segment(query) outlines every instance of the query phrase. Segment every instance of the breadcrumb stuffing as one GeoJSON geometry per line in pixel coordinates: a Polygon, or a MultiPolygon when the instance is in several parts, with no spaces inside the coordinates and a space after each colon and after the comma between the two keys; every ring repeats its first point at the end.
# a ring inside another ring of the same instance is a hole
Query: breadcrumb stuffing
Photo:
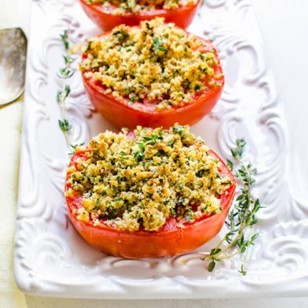
{"type": "Polygon", "coordinates": [[[202,139],[193,135],[190,131],[188,126],[175,125],[168,130],[137,127],[134,137],[125,130],[118,134],[109,131],[100,134],[91,140],[87,148],[79,148],[77,152],[87,150],[87,157],[79,158],[75,164],[68,169],[67,183],[69,187],[66,196],[75,196],[76,192],[82,196],[82,207],[77,210],[77,218],[82,221],[92,222],[95,226],[102,224],[113,226],[119,230],[127,230],[132,232],[138,230],[157,231],[165,224],[168,218],[173,217],[181,224],[192,221],[204,215],[212,215],[220,212],[220,197],[231,183],[230,178],[219,176],[220,162],[208,152],[208,148],[202,139]]]}
{"type": "Polygon", "coordinates": [[[113,14],[122,15],[128,12],[135,13],[146,10],[147,11],[158,9],[174,10],[182,6],[193,5],[195,2],[195,0],[136,0],[94,0],[88,0],[87,3],[91,5],[92,4],[101,4],[103,9],[107,11],[112,10],[113,14]]]}
{"type": "Polygon", "coordinates": [[[142,103],[154,104],[157,111],[183,106],[192,102],[196,95],[212,87],[221,87],[220,79],[223,75],[215,76],[214,68],[218,61],[214,49],[206,50],[206,43],[197,37],[171,24],[164,24],[163,18],[158,18],[142,22],[140,27],[131,27],[124,25],[117,26],[108,36],[95,37],[89,40],[85,53],[86,57],[80,65],[81,70],[86,78],[92,78],[105,88],[105,92],[111,94],[117,99],[127,104],[142,103]]]}

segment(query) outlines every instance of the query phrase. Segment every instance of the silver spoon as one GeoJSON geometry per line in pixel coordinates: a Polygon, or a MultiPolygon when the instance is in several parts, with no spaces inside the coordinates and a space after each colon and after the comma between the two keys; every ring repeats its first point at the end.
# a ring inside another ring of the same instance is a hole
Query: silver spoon
{"type": "Polygon", "coordinates": [[[13,102],[22,95],[23,91],[24,91],[25,79],[26,55],[27,51],[27,40],[25,35],[21,28],[14,28],[8,29],[0,30],[0,106],[7,105],[13,102]]]}

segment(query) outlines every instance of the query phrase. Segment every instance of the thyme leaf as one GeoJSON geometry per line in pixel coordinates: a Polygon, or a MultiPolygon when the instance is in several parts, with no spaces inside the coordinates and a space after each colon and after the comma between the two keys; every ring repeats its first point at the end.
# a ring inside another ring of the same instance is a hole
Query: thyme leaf
{"type": "Polygon", "coordinates": [[[245,149],[246,143],[244,139],[236,139],[235,149],[231,149],[232,160],[226,160],[229,167],[234,173],[240,188],[240,192],[236,199],[232,209],[229,213],[226,223],[228,231],[219,242],[216,247],[211,250],[208,256],[201,258],[204,260],[210,260],[208,267],[208,271],[212,272],[217,262],[234,257],[234,256],[239,254],[243,255],[241,267],[239,271],[242,275],[246,275],[247,271],[247,254],[250,247],[254,245],[258,235],[253,229],[254,225],[258,222],[256,215],[262,207],[258,198],[254,197],[252,193],[253,186],[255,183],[255,176],[257,171],[254,167],[251,162],[247,163],[243,161],[243,154],[245,149]]]}
{"type": "Polygon", "coordinates": [[[60,36],[62,40],[64,46],[67,51],[69,48],[68,33],[68,31],[66,30],[62,33],[64,34],[60,34],[60,36]]]}
{"type": "Polygon", "coordinates": [[[83,143],[79,144],[74,144],[76,145],[70,144],[70,146],[72,149],[72,151],[68,154],[71,155],[75,154],[75,153],[78,147],[82,146],[83,145],[85,144],[83,143]]]}
{"type": "Polygon", "coordinates": [[[68,132],[71,128],[71,126],[68,120],[66,119],[62,119],[64,120],[58,120],[58,124],[60,128],[63,132],[68,132]]]}
{"type": "Polygon", "coordinates": [[[160,39],[156,37],[156,38],[153,39],[153,47],[155,52],[160,51],[166,52],[167,50],[167,48],[165,47],[160,39]]]}
{"type": "Polygon", "coordinates": [[[67,97],[69,96],[70,92],[71,91],[69,86],[67,85],[66,84],[63,91],[58,90],[60,91],[57,92],[57,102],[60,104],[64,104],[67,97]]]}

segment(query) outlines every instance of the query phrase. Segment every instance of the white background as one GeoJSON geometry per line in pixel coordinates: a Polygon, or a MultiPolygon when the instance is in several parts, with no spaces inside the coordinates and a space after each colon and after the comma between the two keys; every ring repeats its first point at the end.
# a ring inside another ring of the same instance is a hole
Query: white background
{"type": "MultiPolygon", "coordinates": [[[[308,0],[252,0],[264,42],[264,49],[268,58],[268,62],[274,73],[278,95],[283,106],[288,124],[290,154],[288,158],[289,166],[295,174],[306,174],[308,170],[308,138],[304,137],[308,131],[308,49],[308,0]]],[[[211,308],[222,307],[234,308],[267,307],[275,308],[294,307],[299,308],[308,306],[308,298],[255,299],[194,300],[121,301],[102,301],[55,299],[27,296],[27,303],[29,308],[42,307],[46,308],[75,307],[94,307],[98,308],[103,307],[150,308],[155,307],[166,308],[207,307],[211,308]]],[[[0,0],[1,15],[0,20],[0,28],[6,27],[21,26],[28,32],[29,8],[30,0],[0,0]]],[[[302,199],[307,192],[308,182],[295,182],[293,189],[297,189],[297,195],[302,199]]]]}

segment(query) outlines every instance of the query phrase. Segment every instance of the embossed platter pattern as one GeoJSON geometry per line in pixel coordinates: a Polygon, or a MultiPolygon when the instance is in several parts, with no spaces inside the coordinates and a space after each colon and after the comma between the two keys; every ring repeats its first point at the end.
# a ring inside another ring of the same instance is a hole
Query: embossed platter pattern
{"type": "MultiPolygon", "coordinates": [[[[193,127],[193,131],[201,136],[224,157],[228,157],[230,148],[238,137],[245,137],[249,144],[247,159],[253,159],[258,171],[256,192],[262,201],[264,207],[259,216],[260,238],[251,253],[248,265],[249,269],[247,276],[241,276],[238,272],[240,260],[236,259],[223,263],[211,274],[206,269],[206,264],[199,259],[203,252],[209,250],[219,238],[191,253],[171,258],[128,260],[107,256],[89,247],[76,233],[68,221],[63,193],[65,169],[69,159],[67,147],[63,135],[57,126],[60,111],[56,101],[56,93],[61,84],[57,72],[62,65],[62,44],[59,36],[66,28],[73,43],[78,43],[99,32],[84,14],[76,0],[34,0],[32,6],[32,19],[29,49],[24,114],[16,240],[15,245],[15,275],[18,286],[25,292],[51,296],[91,298],[196,298],[289,295],[303,294],[308,285],[308,240],[303,238],[308,232],[308,221],[304,217],[308,210],[308,205],[298,201],[289,191],[286,173],[286,157],[287,153],[286,126],[280,104],[275,93],[274,81],[263,53],[262,41],[258,29],[250,0],[206,0],[190,28],[193,33],[210,38],[219,49],[226,76],[226,85],[221,99],[211,114],[193,127]]],[[[72,139],[75,144],[85,142],[100,131],[114,128],[94,111],[84,92],[80,77],[77,72],[70,81],[72,91],[67,104],[67,114],[73,125],[72,139]]]]}

